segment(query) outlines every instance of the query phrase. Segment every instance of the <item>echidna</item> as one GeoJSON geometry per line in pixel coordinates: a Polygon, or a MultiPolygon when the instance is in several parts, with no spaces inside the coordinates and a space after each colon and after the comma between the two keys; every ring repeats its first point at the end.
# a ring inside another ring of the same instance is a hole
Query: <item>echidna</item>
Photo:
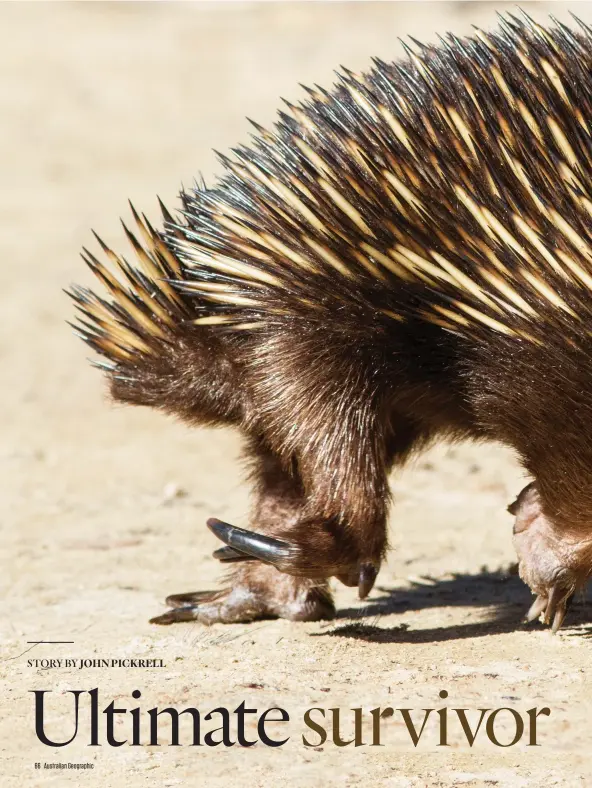
{"type": "Polygon", "coordinates": [[[117,276],[87,250],[84,259],[109,292],[109,299],[77,286],[70,291],[80,312],[76,332],[99,354],[115,400],[160,408],[193,424],[234,424],[246,436],[256,494],[250,532],[212,519],[208,524],[226,544],[215,555],[237,567],[224,591],[169,596],[171,610],[154,621],[246,621],[267,615],[313,620],[334,614],[328,581],[333,575],[365,596],[372,587],[385,553],[389,469],[435,437],[494,439],[514,448],[534,481],[512,507],[521,575],[538,596],[529,614],[560,627],[571,595],[585,584],[592,569],[592,32],[580,22],[577,33],[554,20],[545,28],[526,17],[503,17],[499,31],[460,39],[450,34],[435,47],[412,42],[405,58],[391,64],[376,60],[371,71],[360,76],[345,70],[333,90],[307,89],[308,99],[282,113],[272,130],[257,128],[252,144],[220,157],[226,173],[212,189],[203,184],[181,194],[182,210],[174,217],[163,206],[164,228],[158,232],[132,208],[138,235],[125,230],[138,260],[132,266],[99,241],[117,276]]]}

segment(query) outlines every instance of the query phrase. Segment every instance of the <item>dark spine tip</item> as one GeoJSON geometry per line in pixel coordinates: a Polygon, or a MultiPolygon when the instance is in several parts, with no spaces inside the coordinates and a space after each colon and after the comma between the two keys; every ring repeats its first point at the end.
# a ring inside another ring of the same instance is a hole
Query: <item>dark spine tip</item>
{"type": "MultiPolygon", "coordinates": [[[[175,224],[172,216],[168,210],[159,196],[157,196],[157,200],[165,223],[175,224]]],[[[182,186],[183,192],[184,190],[182,186]]]]}

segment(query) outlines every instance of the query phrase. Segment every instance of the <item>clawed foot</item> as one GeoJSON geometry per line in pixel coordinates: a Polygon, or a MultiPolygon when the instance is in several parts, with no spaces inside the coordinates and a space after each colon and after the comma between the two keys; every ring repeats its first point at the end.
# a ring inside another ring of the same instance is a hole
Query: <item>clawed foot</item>
{"type": "Polygon", "coordinates": [[[213,556],[224,562],[236,562],[257,560],[274,567],[281,572],[298,577],[303,577],[324,579],[334,576],[347,586],[357,586],[360,599],[365,599],[374,586],[381,559],[367,560],[359,560],[352,549],[347,547],[345,535],[341,545],[335,543],[335,538],[326,533],[321,536],[317,533],[317,543],[305,546],[239,528],[211,517],[207,522],[209,528],[226,546],[215,551],[213,556]],[[322,542],[323,536],[327,544],[322,542]]]}
{"type": "Polygon", "coordinates": [[[310,621],[334,618],[335,610],[328,586],[328,578],[335,576],[347,586],[357,586],[360,598],[365,598],[374,585],[380,560],[361,560],[357,549],[328,529],[312,533],[304,527],[297,542],[248,531],[212,518],[207,523],[212,532],[225,544],[214,552],[214,557],[235,568],[229,588],[214,592],[199,592],[169,596],[165,602],[172,609],[152,619],[150,623],[165,624],[186,621],[196,621],[203,624],[249,622],[257,619],[277,617],[293,620],[310,621]]]}
{"type": "Polygon", "coordinates": [[[515,502],[508,507],[509,512],[517,517],[514,527],[514,545],[518,556],[520,576],[537,596],[526,616],[526,621],[532,621],[541,616],[544,623],[551,626],[554,633],[560,628],[574,594],[585,587],[592,569],[592,545],[589,539],[576,539],[572,534],[566,534],[558,530],[543,513],[539,494],[534,483],[527,486],[519,495],[515,502]]]}
{"type": "Polygon", "coordinates": [[[264,618],[283,618],[297,621],[312,621],[334,618],[335,610],[327,585],[303,578],[297,578],[282,574],[272,567],[256,562],[241,567],[234,575],[231,588],[214,592],[194,592],[169,596],[165,603],[173,609],[152,619],[150,623],[166,625],[178,622],[193,621],[208,625],[216,623],[245,623],[264,618]]]}

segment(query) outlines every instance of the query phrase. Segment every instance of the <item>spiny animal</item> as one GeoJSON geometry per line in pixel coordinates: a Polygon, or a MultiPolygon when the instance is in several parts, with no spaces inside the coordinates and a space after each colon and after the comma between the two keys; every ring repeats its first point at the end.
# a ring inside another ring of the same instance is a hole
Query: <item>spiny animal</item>
{"type": "Polygon", "coordinates": [[[227,544],[215,554],[236,568],[222,591],[174,595],[167,600],[172,609],[153,621],[245,622],[266,615],[312,620],[334,614],[328,578],[358,586],[362,598],[371,590],[385,552],[389,470],[438,436],[497,440],[514,448],[533,481],[512,506],[521,575],[538,596],[529,614],[560,627],[571,595],[586,584],[592,567],[592,33],[582,22],[574,31],[553,19],[548,27],[509,14],[496,32],[444,37],[437,46],[406,44],[406,57],[391,64],[378,60],[366,75],[345,70],[331,92],[315,86],[300,104],[288,105],[271,131],[257,126],[252,143],[220,157],[225,173],[211,189],[203,183],[181,193],[182,209],[174,216],[163,207],[163,229],[157,231],[132,208],[136,234],[124,227],[137,261],[132,265],[98,241],[111,269],[88,250],[83,256],[110,296],[75,286],[70,290],[80,314],[75,331],[99,354],[115,400],[154,407],[195,424],[233,424],[245,435],[255,493],[250,531],[211,519],[208,526],[227,544]]]}

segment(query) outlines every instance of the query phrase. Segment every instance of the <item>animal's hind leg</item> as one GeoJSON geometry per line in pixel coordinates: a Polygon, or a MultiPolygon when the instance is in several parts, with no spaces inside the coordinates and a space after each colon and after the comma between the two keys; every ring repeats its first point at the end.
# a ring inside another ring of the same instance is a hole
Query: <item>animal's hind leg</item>
{"type": "Polygon", "coordinates": [[[529,622],[542,615],[545,624],[551,624],[554,633],[562,626],[566,613],[574,595],[585,588],[592,574],[592,540],[589,535],[569,534],[556,528],[553,523],[545,514],[536,483],[530,483],[519,495],[516,501],[507,508],[516,518],[513,541],[518,555],[520,576],[537,596],[526,616],[529,622]]]}
{"type": "MultiPolygon", "coordinates": [[[[256,561],[238,562],[227,579],[226,587],[216,592],[198,592],[169,596],[166,601],[173,609],[153,619],[151,623],[168,624],[179,621],[197,621],[204,624],[246,622],[261,618],[278,617],[293,620],[309,621],[332,618],[335,611],[327,581],[291,576],[280,572],[272,566],[256,561]]],[[[288,531],[291,525],[299,521],[304,504],[304,495],[297,472],[289,473],[282,467],[278,458],[253,442],[253,475],[256,485],[256,497],[251,522],[252,529],[270,536],[288,531]]]]}

